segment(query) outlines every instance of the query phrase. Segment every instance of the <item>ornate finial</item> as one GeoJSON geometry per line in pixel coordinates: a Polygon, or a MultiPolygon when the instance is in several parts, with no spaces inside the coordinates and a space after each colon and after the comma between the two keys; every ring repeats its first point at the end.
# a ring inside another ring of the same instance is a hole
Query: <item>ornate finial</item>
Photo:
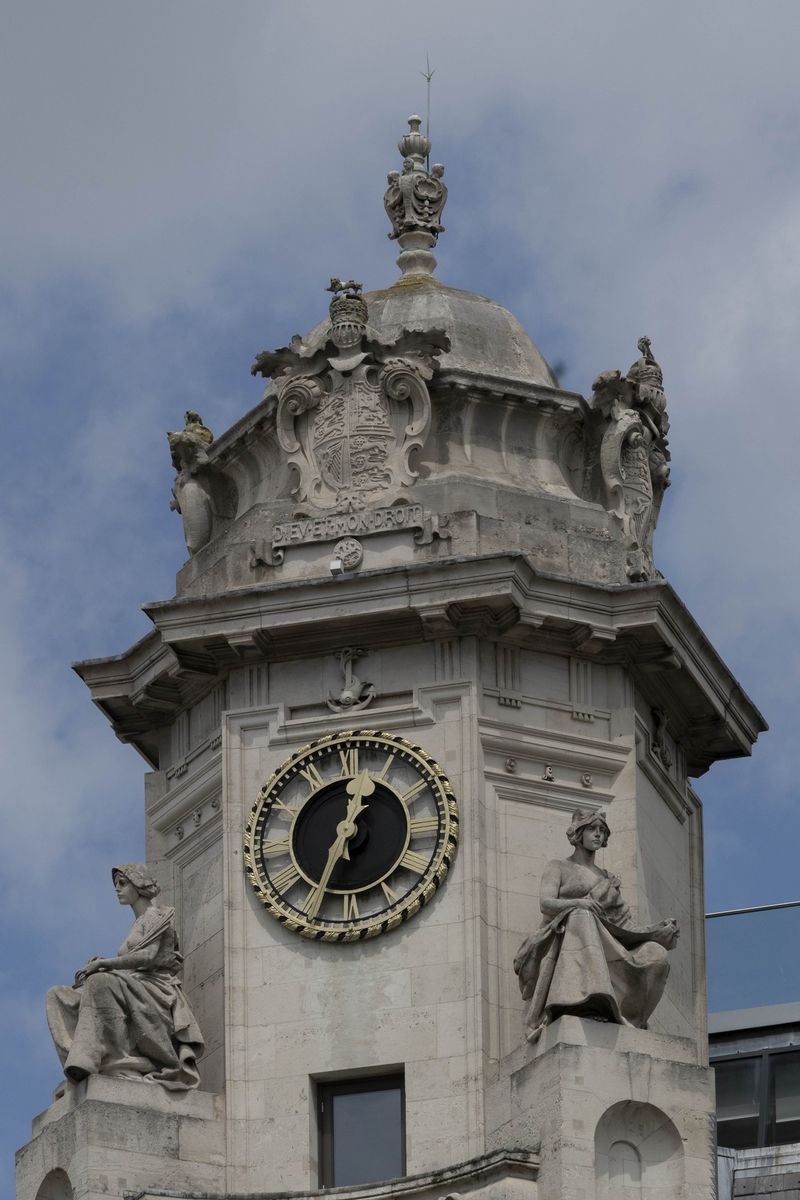
{"type": "Polygon", "coordinates": [[[410,132],[399,139],[398,148],[403,158],[403,172],[391,171],[388,176],[389,187],[384,197],[384,205],[394,228],[388,238],[398,241],[402,251],[397,260],[404,278],[418,278],[432,275],[437,262],[431,251],[444,227],[439,221],[447,199],[447,189],[441,179],[445,168],[440,164],[434,164],[430,172],[425,170],[425,161],[430,152],[431,142],[420,131],[421,118],[414,113],[409,119],[410,132]]]}
{"type": "Polygon", "coordinates": [[[367,326],[368,306],[360,294],[362,285],[352,280],[345,283],[333,276],[327,289],[334,294],[329,308],[332,326],[331,339],[340,350],[351,349],[360,345],[367,326]]]}
{"type": "Polygon", "coordinates": [[[407,119],[411,131],[401,137],[398,143],[398,148],[403,159],[411,158],[414,164],[414,169],[424,171],[425,160],[430,153],[431,145],[430,140],[424,135],[420,133],[421,118],[414,113],[407,119]]]}

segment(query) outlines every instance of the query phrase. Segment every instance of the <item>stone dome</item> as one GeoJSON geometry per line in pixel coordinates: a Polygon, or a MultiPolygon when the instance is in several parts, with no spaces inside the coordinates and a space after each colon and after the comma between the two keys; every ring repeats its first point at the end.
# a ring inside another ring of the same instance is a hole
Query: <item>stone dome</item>
{"type": "MultiPolygon", "coordinates": [[[[474,293],[444,286],[431,277],[400,281],[387,289],[365,293],[362,298],[367,302],[369,329],[388,342],[393,342],[404,328],[411,330],[443,329],[450,338],[451,350],[439,358],[440,369],[550,387],[560,387],[556,376],[525,330],[510,312],[492,300],[474,293]]],[[[326,319],[303,340],[310,347],[327,339],[330,321],[326,319]]]]}

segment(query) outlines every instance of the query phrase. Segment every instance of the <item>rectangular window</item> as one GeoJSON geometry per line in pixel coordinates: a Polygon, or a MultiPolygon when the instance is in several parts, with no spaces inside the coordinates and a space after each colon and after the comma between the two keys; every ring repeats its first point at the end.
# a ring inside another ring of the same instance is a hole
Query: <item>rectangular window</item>
{"type": "Polygon", "coordinates": [[[791,1143],[800,1141],[800,1053],[784,1053],[770,1055],[770,1070],[769,1124],[768,1143],[774,1145],[791,1143]]]}
{"type": "Polygon", "coordinates": [[[759,1145],[760,1086],[761,1058],[756,1057],[715,1064],[717,1110],[718,1145],[731,1148],[751,1148],[759,1145]]]}
{"type": "Polygon", "coordinates": [[[403,1075],[364,1077],[317,1085],[320,1176],[319,1187],[351,1186],[382,1181],[403,1176],[405,1172],[405,1104],[403,1075]]]}

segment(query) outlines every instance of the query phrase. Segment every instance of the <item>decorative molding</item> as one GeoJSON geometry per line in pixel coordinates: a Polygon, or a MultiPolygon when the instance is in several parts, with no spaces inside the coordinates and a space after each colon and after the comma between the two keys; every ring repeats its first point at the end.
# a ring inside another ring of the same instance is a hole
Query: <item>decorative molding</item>
{"type": "Polygon", "coordinates": [[[273,547],[272,543],[266,539],[260,539],[250,544],[249,563],[251,570],[261,566],[268,567],[274,567],[283,565],[285,555],[284,549],[273,547]]]}
{"type": "MultiPolygon", "coordinates": [[[[491,608],[519,618],[519,626],[505,636],[547,653],[574,655],[573,632],[577,624],[617,630],[617,639],[603,653],[604,662],[619,664],[648,695],[652,676],[644,673],[647,664],[661,660],[656,701],[668,711],[690,775],[701,775],[716,760],[747,754],[766,724],[668,584],[661,579],[631,587],[607,587],[577,582],[539,572],[523,553],[507,552],[408,564],[405,568],[364,571],[337,579],[296,580],[290,587],[274,583],[208,596],[183,597],[144,606],[156,629],[123,655],[75,664],[75,669],[91,689],[92,697],[123,741],[133,743],[156,770],[159,765],[159,728],[172,721],[171,714],[134,708],[130,697],[155,678],[165,677],[176,661],[172,646],[205,648],[231,636],[270,634],[262,653],[283,659],[309,657],[321,635],[328,653],[356,638],[365,646],[387,644],[400,628],[435,640],[474,631],[451,623],[471,609],[491,608]],[[663,670],[665,653],[680,661],[681,671],[663,670]],[[527,623],[530,616],[543,623],[537,631],[527,623]]],[[[180,682],[184,706],[214,681],[197,676],[180,682]]]]}
{"type": "Polygon", "coordinates": [[[491,783],[500,799],[533,805],[571,813],[578,807],[588,808],[595,811],[614,801],[614,792],[594,788],[590,799],[585,788],[556,781],[548,783],[534,777],[519,775],[512,776],[500,771],[485,769],[486,780],[491,783]]]}
{"type": "Polygon", "coordinates": [[[682,824],[696,808],[687,781],[680,785],[671,778],[663,761],[653,750],[653,735],[637,712],[636,719],[636,746],[637,764],[673,813],[682,824]]]}
{"type": "MultiPolygon", "coordinates": [[[[481,1155],[455,1165],[383,1182],[337,1188],[337,1200],[416,1200],[420,1197],[458,1195],[483,1195],[497,1191],[501,1194],[521,1194],[520,1181],[533,1185],[538,1177],[541,1156],[535,1151],[513,1148],[502,1148],[481,1155]]],[[[186,1200],[188,1192],[150,1187],[145,1187],[135,1193],[137,1200],[155,1200],[159,1197],[173,1197],[179,1200],[186,1200]]],[[[318,1200],[326,1193],[316,1190],[291,1193],[292,1200],[318,1200]]]]}
{"type": "Polygon", "coordinates": [[[498,703],[502,706],[520,708],[522,703],[522,694],[520,688],[520,652],[518,647],[502,642],[494,642],[495,675],[498,692],[498,703]]]}
{"type": "MultiPolygon", "coordinates": [[[[186,752],[171,766],[165,770],[165,775],[168,781],[186,775],[190,769],[191,763],[206,752],[218,749],[221,744],[221,731],[209,736],[190,750],[186,752]]],[[[188,716],[188,713],[182,713],[181,717],[188,716]]]]}
{"type": "Polygon", "coordinates": [[[574,641],[575,649],[583,654],[598,655],[604,650],[613,645],[617,637],[617,630],[600,628],[590,625],[579,628],[574,641]]]}
{"type": "Polygon", "coordinates": [[[428,639],[440,639],[455,634],[454,625],[450,618],[448,602],[443,602],[417,605],[416,610],[422,626],[423,636],[428,639]]]}
{"type": "Polygon", "coordinates": [[[563,767],[598,776],[606,775],[616,778],[629,758],[631,748],[616,741],[612,743],[571,733],[566,733],[556,730],[540,730],[483,717],[480,720],[480,736],[485,751],[492,751],[505,758],[513,755],[521,766],[525,762],[536,764],[540,775],[544,765],[550,765],[557,769],[563,767]]]}
{"type": "Polygon", "coordinates": [[[461,664],[460,641],[458,637],[436,639],[434,646],[435,677],[437,682],[459,678],[461,674],[461,664]]]}
{"type": "Polygon", "coordinates": [[[222,755],[219,751],[203,763],[190,775],[183,778],[165,793],[163,797],[153,805],[148,817],[151,827],[161,834],[166,834],[177,825],[186,823],[193,812],[222,792],[222,755]]]}
{"type": "Polygon", "coordinates": [[[479,724],[480,737],[486,755],[496,756],[495,761],[487,761],[484,774],[501,798],[572,812],[576,807],[587,805],[587,788],[591,789],[592,797],[590,807],[611,803],[614,798],[613,784],[631,754],[629,747],[556,731],[531,729],[482,718],[479,724]],[[578,776],[574,779],[564,778],[567,773],[578,776]],[[588,776],[590,784],[583,782],[588,776]]]}
{"type": "MultiPolygon", "coordinates": [[[[184,836],[166,849],[165,856],[172,866],[182,872],[192,863],[209,850],[221,843],[223,834],[222,815],[217,811],[197,829],[184,829],[184,836]]],[[[182,892],[180,898],[182,904],[182,892]]]]}
{"type": "MultiPolygon", "coordinates": [[[[312,740],[353,726],[352,712],[332,713],[322,716],[286,718],[287,705],[277,704],[255,709],[229,710],[225,715],[227,725],[242,730],[261,730],[267,727],[270,746],[274,748],[306,743],[312,740]]],[[[438,723],[434,710],[436,704],[458,701],[474,686],[468,681],[453,681],[424,685],[413,690],[411,703],[396,704],[383,706],[376,704],[364,718],[364,726],[379,728],[386,731],[433,726],[438,723]]]]}
{"type": "Polygon", "coordinates": [[[592,723],[595,718],[595,711],[593,703],[592,671],[592,663],[587,660],[571,657],[569,662],[570,676],[570,701],[572,705],[572,719],[592,723]]]}

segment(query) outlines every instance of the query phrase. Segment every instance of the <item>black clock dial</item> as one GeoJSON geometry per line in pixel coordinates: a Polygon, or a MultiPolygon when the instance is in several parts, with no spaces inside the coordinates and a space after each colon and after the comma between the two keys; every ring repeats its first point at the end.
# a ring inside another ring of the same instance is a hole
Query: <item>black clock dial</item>
{"type": "MultiPolygon", "coordinates": [[[[377,783],[365,811],[356,819],[356,832],[346,845],[350,857],[339,857],[330,877],[327,890],[334,892],[360,891],[378,884],[401,857],[408,844],[410,823],[408,810],[388,786],[377,783]]],[[[302,873],[310,880],[319,883],[326,865],[330,846],[335,842],[337,826],[346,816],[350,796],[346,789],[346,779],[339,779],[319,789],[302,808],[294,822],[291,837],[293,855],[302,873]]]]}
{"type": "Polygon", "coordinates": [[[373,936],[396,927],[428,903],[447,874],[457,846],[458,808],[449,782],[438,764],[420,748],[400,737],[369,730],[358,730],[318,740],[287,760],[262,788],[248,821],[245,844],[245,864],[258,898],[272,915],[303,936],[332,941],[350,941],[373,936]]]}

